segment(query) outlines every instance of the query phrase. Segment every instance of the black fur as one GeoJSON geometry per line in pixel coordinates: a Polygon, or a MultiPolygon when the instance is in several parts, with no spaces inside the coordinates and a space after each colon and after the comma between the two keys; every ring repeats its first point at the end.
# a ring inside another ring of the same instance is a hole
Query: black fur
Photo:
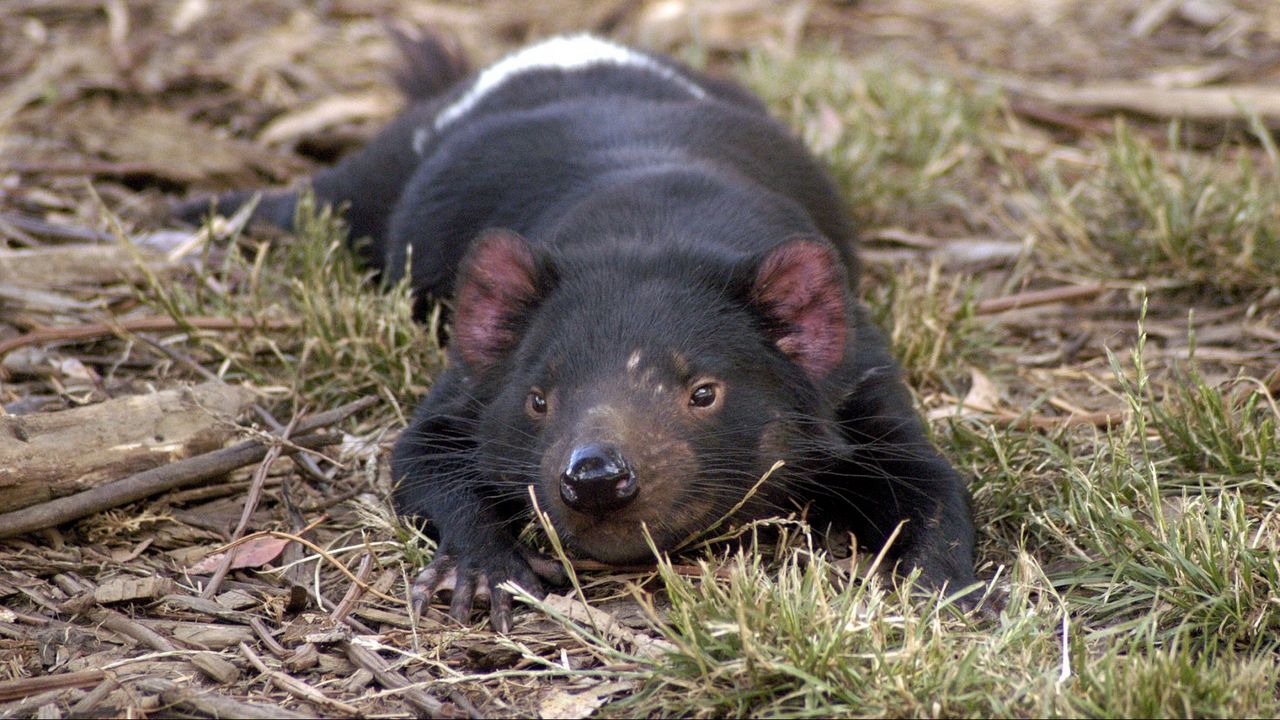
{"type": "MultiPolygon", "coordinates": [[[[420,603],[453,574],[455,615],[469,614],[473,593],[489,584],[496,625],[509,623],[509,598],[496,584],[510,578],[537,592],[552,573],[514,540],[529,507],[528,486],[572,549],[611,562],[632,562],[649,554],[637,525],[642,521],[661,549],[671,549],[736,506],[777,459],[787,463],[748,499],[739,515],[759,516],[808,505],[811,518],[852,531],[865,547],[877,549],[902,525],[889,554],[902,570],[919,566],[926,584],[956,590],[974,583],[972,524],[964,481],[927,440],[883,338],[853,297],[858,271],[839,197],[821,168],[794,137],[741,88],[655,57],[685,84],[642,68],[606,64],[572,71],[532,70],[508,82],[439,133],[430,128],[436,115],[465,92],[460,63],[438,45],[417,55],[415,88],[448,89],[417,101],[360,153],[312,180],[320,200],[346,204],[353,237],[369,237],[365,258],[392,281],[408,270],[422,303],[458,296],[450,366],[426,397],[392,453],[398,510],[430,519],[440,539],[438,557],[419,580],[420,603]],[[581,517],[555,491],[567,449],[600,436],[622,445],[642,469],[639,498],[622,519],[581,517]],[[690,387],[705,380],[719,391],[711,411],[691,410],[690,387]]],[[[288,226],[296,196],[279,192],[264,199],[257,215],[288,226]]],[[[248,197],[241,194],[221,200],[224,211],[248,197]]]]}

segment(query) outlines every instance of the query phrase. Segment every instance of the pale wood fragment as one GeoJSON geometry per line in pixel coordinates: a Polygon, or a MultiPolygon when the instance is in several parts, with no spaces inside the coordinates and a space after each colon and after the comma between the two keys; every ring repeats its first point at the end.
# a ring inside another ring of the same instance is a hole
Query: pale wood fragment
{"type": "Polygon", "coordinates": [[[144,277],[142,261],[153,272],[161,272],[172,268],[174,264],[164,258],[143,254],[141,250],[121,244],[92,244],[78,243],[22,249],[0,249],[0,282],[31,287],[52,288],[93,286],[122,281],[137,281],[144,277]]]}
{"type": "Polygon", "coordinates": [[[13,511],[54,498],[82,491],[144,470],[214,450],[232,438],[236,430],[232,421],[252,404],[253,394],[246,388],[216,383],[115,399],[93,405],[56,412],[0,416],[0,507],[13,511]]]}
{"type": "Polygon", "coordinates": [[[216,653],[207,651],[193,654],[189,657],[189,661],[207,677],[216,682],[223,685],[229,685],[234,683],[239,679],[240,671],[236,666],[216,653]]]}
{"type": "Polygon", "coordinates": [[[1160,88],[1147,83],[1115,81],[1076,86],[1057,83],[1010,80],[1001,82],[1013,91],[1029,95],[1058,106],[1082,109],[1120,110],[1161,118],[1179,118],[1202,121],[1219,121],[1247,119],[1249,113],[1256,113],[1265,122],[1272,125],[1280,123],[1280,90],[1273,86],[1244,84],[1183,88],[1160,88]]]}
{"type": "Polygon", "coordinates": [[[149,576],[147,577],[116,577],[102,583],[94,590],[93,595],[96,602],[103,604],[107,604],[155,599],[173,592],[174,586],[172,579],[165,577],[149,576]]]}
{"type": "Polygon", "coordinates": [[[158,694],[164,704],[182,707],[210,717],[258,719],[268,720],[280,718],[306,718],[311,716],[292,711],[280,706],[261,702],[245,702],[214,693],[201,692],[163,678],[144,678],[136,683],[137,687],[145,691],[158,694]]]}

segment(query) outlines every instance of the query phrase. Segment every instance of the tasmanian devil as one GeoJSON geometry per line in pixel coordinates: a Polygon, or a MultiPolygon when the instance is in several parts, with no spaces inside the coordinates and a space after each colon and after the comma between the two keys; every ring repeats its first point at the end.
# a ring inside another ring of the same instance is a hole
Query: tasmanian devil
{"type": "MultiPolygon", "coordinates": [[[[499,584],[510,580],[537,594],[555,568],[515,538],[535,501],[572,552],[613,564],[649,559],[648,535],[659,551],[674,549],[730,514],[738,520],[808,509],[810,520],[852,532],[865,548],[880,549],[898,532],[887,553],[901,572],[918,567],[927,586],[957,590],[973,584],[973,529],[964,480],[927,440],[885,342],[854,296],[858,270],[837,190],[808,151],[745,90],[672,61],[585,35],[544,40],[473,75],[436,39],[413,46],[412,105],[363,150],[311,180],[319,200],[345,204],[352,238],[369,238],[361,253],[389,281],[409,275],[422,309],[433,299],[452,299],[449,362],[393,450],[394,501],[400,513],[428,518],[440,547],[413,587],[419,608],[443,586],[453,585],[452,615],[465,620],[477,594],[488,594],[494,626],[509,628],[512,598],[499,584]]],[[[287,227],[297,194],[279,191],[262,199],[256,215],[287,227]]],[[[224,211],[248,199],[241,193],[220,200],[224,211]]]]}

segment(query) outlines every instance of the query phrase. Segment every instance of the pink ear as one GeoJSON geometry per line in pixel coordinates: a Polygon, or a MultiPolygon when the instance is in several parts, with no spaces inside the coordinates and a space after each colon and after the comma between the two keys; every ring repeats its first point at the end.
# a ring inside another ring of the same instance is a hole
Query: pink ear
{"type": "Polygon", "coordinates": [[[455,296],[455,315],[453,323],[452,342],[466,363],[480,369],[493,364],[517,340],[513,320],[536,295],[534,258],[529,243],[520,234],[507,230],[495,229],[486,231],[474,241],[461,268],[455,296]]]}
{"type": "Polygon", "coordinates": [[[840,262],[828,244],[815,240],[798,238],[790,240],[769,252],[757,269],[753,287],[753,300],[778,323],[777,346],[803,368],[811,378],[821,379],[843,360],[846,333],[845,280],[840,262]]]}

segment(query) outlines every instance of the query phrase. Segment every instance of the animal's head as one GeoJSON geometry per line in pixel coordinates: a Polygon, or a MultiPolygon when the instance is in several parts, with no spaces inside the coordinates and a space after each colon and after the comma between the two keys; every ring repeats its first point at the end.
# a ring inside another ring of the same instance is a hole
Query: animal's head
{"type": "Polygon", "coordinates": [[[642,245],[622,247],[610,258],[551,257],[512,232],[491,230],[475,242],[457,284],[452,349],[476,382],[491,388],[478,428],[481,462],[511,497],[533,486],[540,506],[572,548],[606,562],[625,563],[648,557],[642,524],[663,551],[704,530],[755,490],[746,512],[763,513],[780,496],[779,487],[757,483],[777,460],[800,465],[812,448],[824,385],[845,359],[849,339],[849,309],[844,269],[827,242],[817,238],[795,237],[756,257],[729,260],[688,252],[649,253],[642,245]]]}

